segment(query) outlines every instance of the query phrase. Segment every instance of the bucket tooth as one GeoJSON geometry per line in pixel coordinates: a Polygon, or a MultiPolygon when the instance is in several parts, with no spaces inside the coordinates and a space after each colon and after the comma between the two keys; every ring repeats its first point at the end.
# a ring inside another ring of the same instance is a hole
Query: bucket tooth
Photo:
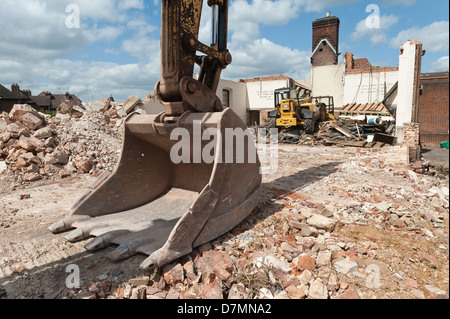
{"type": "Polygon", "coordinates": [[[78,228],[66,236],[65,237],[66,240],[72,243],[74,243],[85,239],[89,237],[89,234],[85,233],[82,228],[78,228]]]}
{"type": "Polygon", "coordinates": [[[74,228],[73,224],[80,221],[84,221],[90,219],[90,217],[86,216],[71,216],[67,218],[59,221],[55,223],[48,227],[48,230],[54,234],[64,232],[74,228]]]}
{"type": "Polygon", "coordinates": [[[131,232],[124,230],[126,231],[111,231],[103,234],[96,237],[87,244],[85,245],[85,249],[92,251],[103,249],[111,245],[114,239],[119,237],[123,235],[129,234],[131,232]]]}

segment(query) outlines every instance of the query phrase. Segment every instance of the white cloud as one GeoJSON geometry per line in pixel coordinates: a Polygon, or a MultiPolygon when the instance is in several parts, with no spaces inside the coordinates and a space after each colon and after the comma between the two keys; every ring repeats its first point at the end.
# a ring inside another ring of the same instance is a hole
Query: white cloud
{"type": "MultiPolygon", "coordinates": [[[[139,91],[140,95],[153,91],[152,85],[159,79],[159,40],[151,39],[150,34],[158,28],[145,21],[145,15],[135,11],[144,9],[144,1],[94,0],[3,0],[0,12],[0,20],[2,24],[0,31],[0,83],[7,85],[18,81],[24,89],[31,89],[35,95],[46,89],[59,93],[69,90],[75,93],[93,91],[98,99],[113,93],[123,100],[139,91]],[[105,53],[117,55],[124,52],[138,58],[140,63],[122,65],[118,63],[108,63],[100,61],[85,61],[85,57],[78,61],[69,60],[65,57],[91,45],[115,40],[126,32],[132,35],[120,46],[101,50],[105,53]],[[80,7],[81,29],[67,29],[66,24],[67,15],[66,6],[73,3],[80,7]]],[[[159,39],[159,33],[153,37],[159,39]]]]}
{"type": "Polygon", "coordinates": [[[141,10],[145,8],[144,0],[127,0],[125,1],[119,1],[118,4],[118,9],[120,10],[137,9],[141,10]]]}
{"type": "Polygon", "coordinates": [[[310,12],[318,12],[333,7],[344,5],[355,2],[357,2],[360,0],[295,0],[296,3],[300,3],[301,4],[305,7],[305,11],[310,12]]]}
{"type": "Polygon", "coordinates": [[[303,79],[309,78],[310,74],[310,57],[311,53],[306,51],[293,50],[287,47],[280,46],[264,38],[254,40],[250,42],[244,47],[242,46],[233,50],[233,43],[230,48],[233,53],[233,62],[224,72],[224,77],[236,80],[239,78],[249,78],[266,75],[273,75],[286,74],[293,71],[297,71],[303,79]]]}
{"type": "MultiPolygon", "coordinates": [[[[89,19],[98,22],[108,22],[112,23],[117,22],[126,22],[128,19],[127,10],[132,9],[143,9],[144,5],[143,1],[129,0],[82,0],[66,0],[62,3],[66,2],[73,3],[79,6],[80,10],[81,19],[84,20],[89,19]]],[[[59,0],[51,0],[51,2],[55,2],[59,0]]]]}
{"type": "MultiPolygon", "coordinates": [[[[261,36],[260,26],[282,26],[299,17],[302,11],[309,12],[317,12],[359,1],[358,0],[235,0],[231,2],[229,17],[230,39],[229,47],[233,57],[233,62],[223,73],[224,77],[233,79],[258,77],[256,76],[285,74],[293,72],[302,79],[310,78],[310,51],[301,51],[277,44],[261,36]]],[[[209,16],[202,26],[199,38],[209,41],[208,35],[210,27],[209,16]]]]}
{"type": "Polygon", "coordinates": [[[438,52],[449,51],[449,21],[438,21],[421,28],[415,27],[405,30],[401,31],[395,38],[391,39],[390,43],[393,48],[398,48],[404,43],[409,40],[417,40],[423,42],[424,49],[431,53],[438,52]]]}
{"type": "Polygon", "coordinates": [[[383,0],[382,4],[384,7],[388,7],[400,5],[408,7],[411,6],[416,3],[416,0],[383,0]]]}
{"type": "Polygon", "coordinates": [[[88,29],[86,29],[83,33],[87,40],[92,43],[98,41],[105,41],[109,42],[114,40],[124,32],[123,28],[119,26],[120,27],[115,27],[111,26],[99,27],[96,23],[92,28],[88,29]]]}
{"type": "Polygon", "coordinates": [[[356,41],[368,40],[375,46],[388,42],[386,32],[394,25],[398,22],[398,18],[394,15],[384,15],[380,17],[379,23],[379,27],[372,27],[366,23],[366,19],[359,21],[356,26],[355,30],[351,35],[351,40],[356,41]]]}
{"type": "Polygon", "coordinates": [[[137,36],[144,36],[157,30],[157,27],[148,23],[145,19],[145,17],[143,17],[139,19],[134,19],[128,22],[127,24],[127,28],[134,31],[136,35],[137,36]]]}
{"type": "Polygon", "coordinates": [[[430,67],[430,71],[433,72],[445,71],[449,71],[449,56],[444,56],[431,63],[430,67]]]}
{"type": "Polygon", "coordinates": [[[159,64],[160,52],[160,41],[149,37],[141,37],[135,38],[128,39],[122,42],[121,50],[134,57],[138,58],[142,62],[146,62],[151,61],[159,64]]]}
{"type": "MultiPolygon", "coordinates": [[[[112,95],[117,101],[122,102],[129,97],[133,95],[137,95],[142,97],[154,90],[153,86],[159,78],[159,65],[155,68],[154,63],[136,64],[123,64],[95,61],[91,62],[87,61],[73,61],[65,59],[60,59],[52,61],[46,61],[27,71],[27,76],[34,78],[40,78],[39,81],[28,80],[26,88],[31,89],[34,94],[38,94],[42,91],[51,91],[55,93],[64,93],[69,91],[77,95],[82,93],[81,99],[89,102],[92,98],[91,91],[94,99],[98,99],[112,95]]],[[[4,63],[0,59],[0,67],[4,63]]]]}
{"type": "Polygon", "coordinates": [[[230,27],[235,30],[237,25],[239,26],[242,22],[247,21],[253,23],[262,23],[266,25],[283,25],[288,23],[292,19],[297,17],[300,9],[300,3],[303,1],[283,0],[277,0],[273,1],[267,0],[254,0],[250,3],[245,0],[235,0],[230,8],[230,27]]]}

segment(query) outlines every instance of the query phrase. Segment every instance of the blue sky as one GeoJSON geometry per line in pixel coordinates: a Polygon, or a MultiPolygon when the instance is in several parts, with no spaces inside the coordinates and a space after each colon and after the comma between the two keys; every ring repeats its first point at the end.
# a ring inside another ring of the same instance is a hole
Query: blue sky
{"type": "MultiPolygon", "coordinates": [[[[160,0],[2,0],[0,39],[0,83],[8,87],[13,83],[20,83],[22,89],[31,89],[35,95],[47,89],[55,93],[73,92],[87,102],[93,98],[97,99],[112,95],[119,102],[133,95],[143,97],[152,91],[159,77],[160,0]],[[67,20],[74,17],[75,11],[65,10],[72,5],[79,9],[80,28],[67,28],[67,20]]],[[[357,57],[366,57],[374,66],[398,66],[399,46],[407,40],[418,40],[424,42],[424,48],[427,52],[423,59],[422,72],[449,71],[449,2],[442,0],[384,0],[374,1],[352,0],[230,0],[229,33],[229,46],[234,61],[223,73],[223,77],[232,80],[269,75],[288,74],[295,79],[309,79],[312,36],[312,21],[325,16],[327,11],[341,19],[340,40],[341,63],[345,52],[350,51],[357,57]],[[365,20],[374,11],[366,12],[367,5],[376,5],[380,18],[379,28],[367,28],[365,20]]],[[[210,12],[206,4],[199,39],[208,43],[210,28],[210,12]]]]}

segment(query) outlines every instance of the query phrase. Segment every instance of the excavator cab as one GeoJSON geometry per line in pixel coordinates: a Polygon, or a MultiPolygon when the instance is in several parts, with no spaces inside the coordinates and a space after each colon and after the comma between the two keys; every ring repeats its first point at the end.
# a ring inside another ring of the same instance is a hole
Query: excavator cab
{"type": "Polygon", "coordinates": [[[269,118],[276,118],[276,126],[295,126],[299,123],[297,123],[298,101],[296,88],[293,87],[289,88],[281,88],[274,91],[275,106],[275,110],[269,112],[269,118]]]}
{"type": "Polygon", "coordinates": [[[203,0],[162,0],[161,49],[161,77],[155,88],[155,93],[164,107],[164,112],[157,115],[132,114],[125,120],[124,137],[120,159],[113,172],[103,174],[93,184],[90,190],[75,203],[68,217],[50,226],[49,230],[56,233],[74,230],[65,237],[68,241],[73,242],[95,237],[84,247],[91,251],[114,245],[119,245],[110,255],[111,260],[121,260],[139,253],[149,255],[140,268],[147,269],[161,266],[189,253],[196,247],[212,240],[232,229],[245,219],[258,203],[261,184],[260,163],[252,138],[242,139],[237,135],[250,136],[245,125],[232,109],[223,107],[216,93],[221,71],[229,65],[232,59],[227,47],[228,0],[208,0],[213,12],[212,44],[208,46],[198,41],[198,37],[203,0]],[[198,80],[193,79],[194,64],[201,66],[198,80]]]}
{"type": "Polygon", "coordinates": [[[297,98],[295,88],[282,88],[274,91],[275,107],[278,111],[281,105],[282,101],[286,100],[295,99],[297,98]]]}

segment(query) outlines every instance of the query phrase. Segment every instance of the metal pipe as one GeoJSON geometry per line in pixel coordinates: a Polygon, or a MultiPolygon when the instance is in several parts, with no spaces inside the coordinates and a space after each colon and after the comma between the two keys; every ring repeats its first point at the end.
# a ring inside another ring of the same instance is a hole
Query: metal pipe
{"type": "Polygon", "coordinates": [[[211,47],[215,49],[219,48],[218,47],[219,37],[219,5],[215,4],[213,5],[212,6],[212,30],[211,47]]]}

